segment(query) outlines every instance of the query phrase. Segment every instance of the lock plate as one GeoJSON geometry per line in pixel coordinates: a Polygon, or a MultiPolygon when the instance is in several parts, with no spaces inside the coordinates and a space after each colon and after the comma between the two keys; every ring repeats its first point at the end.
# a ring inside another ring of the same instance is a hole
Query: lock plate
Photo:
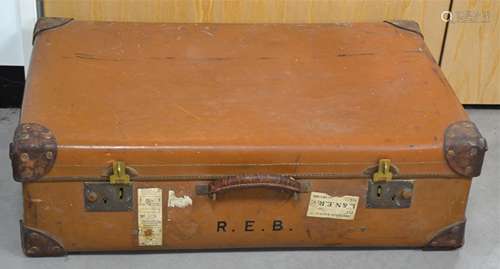
{"type": "Polygon", "coordinates": [[[366,201],[367,201],[366,206],[368,208],[391,208],[395,209],[400,208],[410,208],[413,194],[414,180],[392,180],[388,182],[374,182],[371,180],[369,180],[368,185],[368,189],[366,201]]]}
{"type": "Polygon", "coordinates": [[[111,184],[108,182],[86,182],[84,185],[84,203],[86,211],[129,211],[133,209],[133,193],[131,184],[111,184]]]}

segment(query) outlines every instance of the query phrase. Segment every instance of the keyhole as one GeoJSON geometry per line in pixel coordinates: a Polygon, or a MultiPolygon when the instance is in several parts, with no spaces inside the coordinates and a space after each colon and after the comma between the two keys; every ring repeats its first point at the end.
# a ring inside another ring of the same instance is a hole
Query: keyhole
{"type": "Polygon", "coordinates": [[[382,195],[382,186],[378,185],[377,188],[377,197],[381,197],[382,195]]]}
{"type": "Polygon", "coordinates": [[[124,195],[124,189],[123,188],[119,188],[119,199],[122,200],[124,195]]]}

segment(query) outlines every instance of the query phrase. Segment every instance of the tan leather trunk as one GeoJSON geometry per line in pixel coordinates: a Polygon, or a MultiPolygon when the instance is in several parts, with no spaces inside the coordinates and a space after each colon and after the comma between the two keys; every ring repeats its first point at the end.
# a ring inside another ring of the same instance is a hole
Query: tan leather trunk
{"type": "Polygon", "coordinates": [[[34,34],[34,45],[20,124],[10,147],[14,178],[23,183],[24,211],[21,232],[24,253],[29,256],[54,256],[87,251],[134,251],[196,249],[342,247],[402,247],[436,249],[455,249],[463,244],[466,207],[471,178],[479,175],[486,149],[486,142],[464,111],[426,46],[416,23],[405,21],[370,23],[316,24],[167,24],[94,22],[46,17],[38,22],[34,34]]]}

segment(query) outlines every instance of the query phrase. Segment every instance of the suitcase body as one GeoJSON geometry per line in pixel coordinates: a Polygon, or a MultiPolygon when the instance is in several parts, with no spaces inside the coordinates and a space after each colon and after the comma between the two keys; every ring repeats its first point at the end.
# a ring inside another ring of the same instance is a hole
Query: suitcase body
{"type": "Polygon", "coordinates": [[[35,30],[34,47],[20,123],[10,148],[14,178],[23,183],[24,217],[21,223],[21,237],[24,253],[29,256],[55,256],[87,251],[147,251],[193,249],[344,247],[404,247],[434,249],[455,249],[463,244],[467,199],[471,178],[479,175],[486,149],[486,142],[464,111],[426,46],[416,24],[404,21],[375,23],[298,25],[164,24],[88,22],[57,18],[46,18],[38,22],[35,30]]]}

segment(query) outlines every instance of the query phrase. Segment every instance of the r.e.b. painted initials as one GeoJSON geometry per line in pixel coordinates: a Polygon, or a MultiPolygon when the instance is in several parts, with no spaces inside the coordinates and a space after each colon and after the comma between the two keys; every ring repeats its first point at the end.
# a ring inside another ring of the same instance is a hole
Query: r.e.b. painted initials
{"type": "MultiPolygon", "coordinates": [[[[256,221],[254,220],[245,220],[243,224],[243,231],[248,232],[252,232],[256,230],[256,221]]],[[[229,231],[234,232],[237,230],[233,229],[229,229],[228,223],[226,221],[220,220],[222,221],[217,221],[217,232],[227,232],[229,231]]],[[[284,228],[284,224],[282,220],[274,220],[273,219],[271,229],[272,227],[272,231],[282,231],[284,228]]],[[[264,227],[261,231],[265,231],[264,227]]]]}

